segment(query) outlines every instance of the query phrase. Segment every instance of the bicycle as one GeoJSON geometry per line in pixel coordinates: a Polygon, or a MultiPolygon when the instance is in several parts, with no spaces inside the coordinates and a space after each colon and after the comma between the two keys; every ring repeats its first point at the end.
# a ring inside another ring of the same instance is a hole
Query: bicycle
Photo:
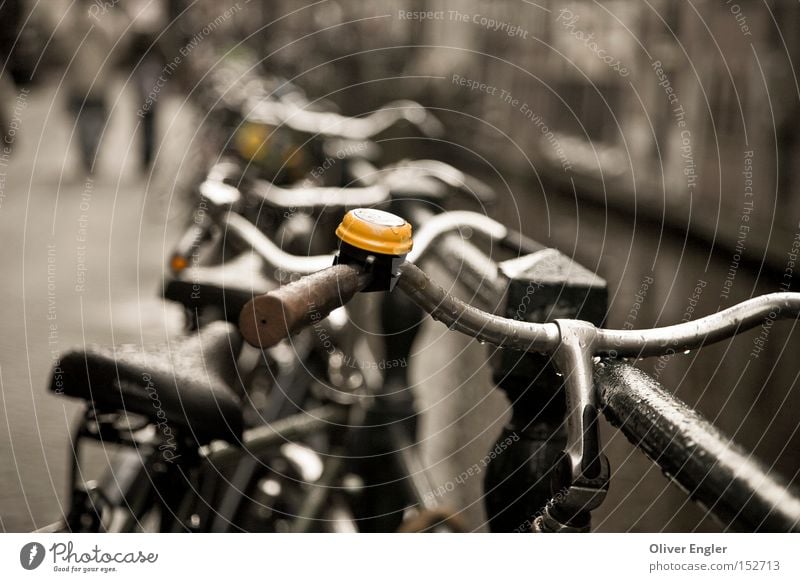
{"type": "MultiPolygon", "coordinates": [[[[313,152],[326,152],[330,146],[360,139],[368,139],[404,119],[428,131],[436,131],[436,121],[419,106],[411,102],[397,102],[364,118],[350,119],[327,112],[308,110],[297,105],[296,92],[284,91],[275,99],[270,95],[249,96],[234,108],[238,113],[253,105],[258,112],[242,115],[245,124],[235,130],[233,139],[239,159],[232,161],[226,160],[212,167],[207,180],[200,185],[201,201],[210,205],[211,211],[190,227],[184,236],[171,263],[176,274],[188,265],[185,258],[199,255],[201,243],[208,242],[209,231],[219,226],[216,212],[239,210],[263,231],[276,231],[281,224],[258,224],[258,217],[266,206],[283,213],[297,214],[297,208],[313,209],[322,207],[329,212],[359,205],[389,203],[391,192],[386,185],[374,181],[367,186],[349,188],[343,192],[338,189],[315,186],[288,189],[248,175],[240,162],[254,163],[260,175],[276,161],[258,159],[264,139],[254,140],[241,134],[258,125],[260,131],[293,131],[295,137],[313,130],[304,147],[311,143],[313,152]],[[232,184],[246,185],[247,196],[242,196],[232,184]],[[176,257],[184,259],[184,267],[176,268],[176,257]],[[286,199],[291,200],[292,208],[287,207],[286,199]]],[[[219,319],[219,312],[199,322],[198,309],[222,308],[223,314],[232,304],[234,314],[239,312],[237,289],[225,284],[226,279],[237,283],[257,275],[261,269],[251,261],[226,260],[223,255],[217,263],[203,269],[204,278],[199,279],[195,268],[189,281],[176,276],[167,282],[164,297],[182,302],[193,315],[191,321],[199,327],[219,319]]],[[[273,421],[286,415],[304,401],[309,391],[309,382],[295,361],[278,371],[281,380],[291,385],[294,391],[289,395],[275,393],[255,410],[263,420],[273,421]]],[[[382,182],[401,173],[415,183],[425,182],[424,174],[432,181],[430,174],[435,170],[441,177],[434,186],[429,183],[418,194],[441,195],[441,184],[464,179],[454,168],[428,160],[423,168],[419,163],[405,163],[395,168],[383,170],[382,182]]],[[[231,232],[243,232],[252,241],[254,232],[245,221],[231,217],[231,232]]],[[[142,463],[128,458],[113,468],[137,474],[142,463]],[[132,467],[129,471],[120,467],[126,463],[132,467]]],[[[361,181],[373,180],[370,174],[382,175],[361,158],[361,181]]],[[[239,381],[239,395],[250,399],[250,380],[239,381]]],[[[86,426],[98,420],[93,414],[84,419],[78,436],[89,436],[86,426]]],[[[272,286],[269,276],[261,276],[257,285],[272,286]]],[[[316,358],[314,363],[322,370],[327,364],[327,358],[316,358]]],[[[336,156],[343,160],[342,167],[349,167],[350,157],[336,156]]],[[[223,254],[230,251],[224,239],[221,244],[223,254]]],[[[270,137],[269,147],[275,150],[276,141],[270,137]]],[[[80,501],[75,512],[79,516],[82,511],[80,501]]],[[[115,439],[123,440],[112,426],[115,439]]],[[[113,383],[111,378],[102,376],[102,381],[113,383]]],[[[252,285],[243,285],[252,295],[252,285]]],[[[286,167],[286,160],[282,158],[281,167],[286,167]]],[[[93,519],[91,527],[97,527],[97,521],[93,519]]],[[[186,386],[195,386],[187,379],[186,386]]],[[[136,444],[132,438],[126,444],[136,444]]]]}
{"type": "Polygon", "coordinates": [[[335,239],[327,232],[345,212],[360,207],[390,208],[394,204],[407,206],[419,225],[444,209],[453,196],[469,197],[477,200],[484,207],[492,204],[494,194],[486,185],[446,164],[429,160],[405,161],[379,169],[362,159],[360,178],[345,189],[302,184],[287,188],[259,179],[242,181],[240,164],[225,162],[214,165],[198,189],[200,199],[191,222],[179,239],[169,259],[170,273],[164,282],[163,295],[165,299],[177,302],[185,308],[190,327],[221,318],[236,322],[242,307],[255,290],[264,293],[296,272],[298,262],[311,264],[318,271],[320,263],[296,257],[332,250],[336,247],[335,239]],[[269,272],[264,262],[248,252],[251,247],[269,249],[269,254],[276,257],[294,255],[269,272]]]}
{"type": "MultiPolygon", "coordinates": [[[[399,288],[422,309],[454,330],[501,348],[550,356],[564,383],[566,433],[562,450],[541,473],[552,477],[547,503],[530,515],[532,532],[578,532],[590,529],[591,512],[601,504],[609,487],[610,469],[601,449],[597,426],[600,411],[696,500],[729,527],[749,531],[800,531],[800,500],[782,479],[768,474],[760,464],[728,441],[710,424],[660,388],[653,379],[618,358],[641,358],[697,349],[758,325],[771,313],[780,318],[797,318],[800,313],[800,293],[777,293],[756,298],[692,322],[647,330],[613,330],[600,328],[587,321],[558,318],[548,323],[530,323],[491,314],[464,303],[445,291],[411,261],[374,251],[378,243],[373,241],[372,252],[352,252],[344,241],[335,265],[250,301],[241,312],[240,327],[244,339],[253,346],[266,348],[317,321],[364,290],[399,288]],[[390,260],[391,268],[377,269],[376,265],[390,260]]],[[[361,231],[348,236],[347,216],[340,227],[342,241],[357,239],[361,231]]],[[[404,219],[377,217],[378,225],[405,223],[404,219]]]]}
{"type": "Polygon", "coordinates": [[[216,118],[217,140],[223,154],[246,164],[243,169],[245,174],[283,185],[290,184],[310,177],[320,185],[345,186],[349,159],[358,158],[377,159],[381,153],[375,139],[391,129],[406,124],[425,137],[438,137],[444,132],[441,122],[420,104],[409,100],[393,101],[363,116],[347,117],[331,110],[332,106],[326,102],[310,102],[300,90],[290,83],[274,79],[267,81],[260,76],[245,73],[243,79],[233,79],[231,74],[219,75],[218,88],[202,102],[203,108],[216,118]]]}
{"type": "MultiPolygon", "coordinates": [[[[73,493],[66,527],[74,531],[116,530],[129,531],[143,527],[148,516],[160,513],[159,522],[151,517],[150,527],[162,530],[299,529],[280,516],[315,514],[301,505],[308,496],[302,486],[332,473],[309,473],[308,454],[298,454],[299,446],[286,453],[284,439],[297,443],[325,435],[329,426],[309,421],[307,414],[343,424],[349,417],[351,430],[331,431],[332,449],[343,444],[342,437],[358,431],[357,417],[368,418],[359,396],[350,390],[312,394],[310,401],[303,394],[278,392],[268,407],[270,427],[247,425],[233,386],[240,383],[241,340],[231,325],[221,321],[206,326],[166,347],[160,346],[134,351],[94,348],[65,355],[55,369],[51,390],[89,401],[85,415],[77,427],[71,450],[76,451],[72,473],[73,493]],[[102,483],[87,481],[81,475],[79,452],[84,439],[123,445],[122,453],[102,483]],[[290,414],[299,404],[317,406],[309,412],[290,414]],[[276,488],[283,494],[272,500],[265,492],[276,488]],[[274,508],[269,517],[258,512],[263,507],[274,508]],[[187,487],[175,485],[188,478],[187,487]]],[[[395,408],[370,410],[371,414],[402,421],[379,452],[386,460],[388,451],[403,450],[394,487],[405,491],[398,498],[402,509],[416,505],[426,508],[418,518],[435,530],[442,519],[454,529],[458,522],[443,512],[424,493],[426,486],[413,446],[414,403],[395,399],[395,408]]],[[[416,249],[409,260],[419,260],[444,236],[466,226],[509,247],[517,246],[517,234],[481,215],[453,212],[434,217],[421,228],[416,249]]],[[[312,269],[330,260],[330,256],[304,258],[287,255],[246,220],[231,213],[225,219],[246,234],[256,253],[274,267],[312,269]]],[[[407,521],[399,510],[390,515],[391,524],[376,519],[372,530],[392,531],[407,521]]],[[[389,388],[407,384],[404,367],[395,368],[385,384],[389,388]]],[[[409,341],[400,334],[392,349],[408,350],[409,341]]],[[[342,354],[340,350],[328,360],[335,365],[341,373],[342,354]]],[[[316,518],[308,516],[303,527],[320,527],[316,518]]],[[[326,331],[340,336],[342,330],[333,325],[326,331]]],[[[362,496],[356,507],[371,507],[362,496]]],[[[368,516],[357,521],[367,530],[368,516]]],[[[312,490],[326,489],[315,483],[312,490]]]]}

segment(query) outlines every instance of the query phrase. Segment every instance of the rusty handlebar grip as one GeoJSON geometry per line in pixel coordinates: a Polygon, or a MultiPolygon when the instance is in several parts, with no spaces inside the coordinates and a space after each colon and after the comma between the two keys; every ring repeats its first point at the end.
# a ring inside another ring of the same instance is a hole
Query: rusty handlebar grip
{"type": "Polygon", "coordinates": [[[281,340],[306,326],[315,324],[329,315],[331,311],[343,305],[366,286],[371,277],[362,270],[351,265],[339,264],[300,279],[261,296],[253,298],[245,305],[240,314],[239,327],[243,337],[249,344],[264,349],[274,346],[281,340]]]}

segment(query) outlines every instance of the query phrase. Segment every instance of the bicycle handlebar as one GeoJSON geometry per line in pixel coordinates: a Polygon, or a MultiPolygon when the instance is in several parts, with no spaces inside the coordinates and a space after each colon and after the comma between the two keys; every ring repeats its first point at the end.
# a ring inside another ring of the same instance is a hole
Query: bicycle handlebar
{"type": "Polygon", "coordinates": [[[797,318],[800,314],[800,293],[783,292],[764,295],[747,300],[717,313],[709,315],[693,321],[670,326],[645,330],[620,330],[598,329],[598,346],[601,353],[609,355],[640,357],[649,357],[663,355],[671,350],[675,352],[693,349],[731,337],[741,331],[746,331],[761,324],[767,317],[774,313],[773,319],[797,318]]]}
{"type": "Polygon", "coordinates": [[[388,103],[371,113],[362,117],[347,117],[336,113],[315,111],[303,108],[291,102],[257,99],[247,116],[248,120],[276,126],[285,126],[304,133],[326,137],[340,137],[353,140],[369,140],[400,121],[405,121],[417,127],[425,136],[438,137],[443,133],[443,126],[439,120],[420,104],[409,100],[401,100],[388,103]]]}
{"type": "Polygon", "coordinates": [[[330,312],[348,302],[368,284],[369,276],[359,269],[349,265],[335,265],[255,298],[246,304],[240,315],[240,330],[245,340],[252,345],[265,349],[273,346],[292,333],[304,327],[315,324],[328,316],[330,312]]]}
{"type": "Polygon", "coordinates": [[[479,180],[460,171],[446,163],[423,160],[404,161],[378,169],[363,158],[356,166],[359,177],[346,187],[328,187],[312,184],[284,187],[262,179],[254,179],[242,193],[243,197],[252,197],[263,203],[275,208],[290,209],[295,212],[300,208],[334,211],[347,210],[360,207],[373,207],[397,198],[442,198],[446,189],[468,194],[483,204],[491,204],[495,198],[493,190],[479,180]]]}
{"type": "MultiPolygon", "coordinates": [[[[235,212],[227,212],[222,221],[222,228],[248,245],[270,266],[281,270],[288,274],[310,275],[332,265],[334,254],[307,256],[289,254],[284,251],[248,220],[235,212]]],[[[507,241],[507,246],[513,247],[517,245],[518,234],[509,230],[502,224],[481,214],[465,211],[453,211],[434,216],[423,225],[415,237],[414,248],[407,257],[407,261],[413,263],[419,262],[426,256],[432,245],[444,235],[462,228],[468,227],[494,241],[502,242],[507,241]]]]}
{"type": "Polygon", "coordinates": [[[708,508],[732,530],[778,532],[797,531],[800,527],[800,502],[788,483],[779,476],[771,475],[768,468],[733,442],[699,414],[659,386],[657,382],[639,369],[623,362],[604,360],[594,371],[600,404],[607,419],[660,467],[666,475],[708,508]]]}
{"type": "MultiPolygon", "coordinates": [[[[504,226],[482,215],[469,212],[451,212],[438,215],[427,222],[415,239],[415,248],[408,256],[408,260],[399,266],[398,287],[435,319],[443,322],[451,328],[481,341],[522,351],[553,353],[561,344],[562,333],[557,323],[538,324],[509,319],[485,312],[461,301],[444,290],[414,264],[420,261],[433,242],[446,233],[467,225],[495,239],[506,237],[507,231],[504,226]]],[[[651,357],[693,349],[725,339],[754,327],[774,313],[773,319],[797,318],[800,314],[800,293],[774,293],[750,299],[717,313],[693,321],[665,327],[642,330],[597,329],[591,347],[591,355],[605,355],[627,357],[651,357]]],[[[304,273],[332,262],[334,256],[299,257],[285,253],[243,218],[230,214],[227,223],[246,235],[248,241],[269,263],[295,273],[304,273]]],[[[322,286],[316,293],[317,300],[330,299],[324,296],[326,292],[338,292],[336,287],[322,286]]],[[[303,287],[288,286],[284,293],[289,294],[303,287]]],[[[274,333],[286,337],[295,328],[274,333]]],[[[314,279],[310,286],[321,280],[314,279]]]]}
{"type": "MultiPolygon", "coordinates": [[[[717,342],[757,326],[773,313],[775,319],[797,318],[800,314],[800,293],[774,293],[750,299],[720,312],[689,322],[666,327],[643,330],[626,330],[598,329],[593,354],[629,357],[651,357],[700,347],[707,344],[717,342]]],[[[557,323],[537,324],[505,318],[482,311],[459,300],[451,295],[413,264],[406,263],[400,267],[401,275],[397,285],[435,319],[441,321],[454,330],[495,345],[525,351],[553,353],[561,343],[561,333],[557,323]]]]}
{"type": "Polygon", "coordinates": [[[386,186],[379,184],[372,186],[347,188],[314,186],[285,188],[264,180],[254,180],[251,187],[247,190],[246,195],[255,197],[263,204],[282,209],[291,209],[295,212],[299,209],[322,209],[332,211],[338,211],[345,209],[376,206],[388,202],[391,198],[391,192],[386,186]]]}
{"type": "MultiPolygon", "coordinates": [[[[540,324],[514,320],[487,313],[452,296],[411,262],[405,261],[391,268],[398,287],[426,312],[452,329],[497,346],[552,355],[555,368],[563,375],[567,402],[567,439],[559,473],[560,486],[569,492],[560,499],[554,498],[546,510],[548,522],[559,523],[558,512],[587,512],[598,506],[605,496],[609,477],[608,462],[600,452],[596,420],[600,403],[592,378],[594,363],[591,358],[600,355],[648,357],[699,347],[722,340],[755,326],[766,317],[778,318],[797,317],[800,313],[800,293],[779,293],[757,297],[725,310],[693,321],[672,326],[647,330],[617,330],[599,329],[585,321],[562,319],[540,324]]],[[[341,271],[341,265],[321,272],[251,301],[241,312],[240,327],[246,340],[254,346],[269,347],[304,326],[318,321],[334,308],[342,305],[370,283],[369,263],[341,271]]],[[[569,528],[571,518],[567,516],[561,527],[569,528]]]]}
{"type": "Polygon", "coordinates": [[[487,313],[462,301],[449,293],[431,279],[424,271],[408,262],[400,266],[400,275],[397,285],[404,292],[418,305],[435,319],[445,324],[451,329],[485,342],[524,351],[552,352],[559,344],[560,337],[557,325],[553,323],[539,324],[513,320],[487,313]]]}

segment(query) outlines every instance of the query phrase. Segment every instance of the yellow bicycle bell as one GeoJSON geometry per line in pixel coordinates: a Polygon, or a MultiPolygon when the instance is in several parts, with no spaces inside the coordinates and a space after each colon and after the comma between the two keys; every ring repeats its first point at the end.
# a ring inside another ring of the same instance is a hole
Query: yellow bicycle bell
{"type": "Polygon", "coordinates": [[[274,132],[274,128],[268,125],[250,122],[245,122],[239,127],[234,136],[234,142],[236,150],[245,160],[257,162],[266,158],[270,150],[270,135],[274,132]]]}
{"type": "Polygon", "coordinates": [[[270,176],[285,173],[292,179],[298,179],[309,171],[307,157],[303,147],[294,143],[291,133],[283,128],[255,121],[246,121],[237,130],[233,139],[234,148],[243,159],[255,165],[270,176]]]}
{"type": "Polygon", "coordinates": [[[372,280],[363,291],[383,291],[392,289],[398,276],[397,269],[413,246],[412,227],[406,220],[392,213],[370,208],[358,208],[347,213],[336,230],[336,235],[341,241],[339,250],[333,264],[350,264],[355,265],[372,274],[372,280]]]}

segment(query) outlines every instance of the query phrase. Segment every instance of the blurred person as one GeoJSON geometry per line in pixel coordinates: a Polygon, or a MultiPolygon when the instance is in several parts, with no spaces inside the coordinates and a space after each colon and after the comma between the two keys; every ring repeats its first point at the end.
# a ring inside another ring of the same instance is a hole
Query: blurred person
{"type": "Polygon", "coordinates": [[[12,77],[14,73],[14,62],[12,58],[12,52],[16,44],[19,32],[19,25],[21,13],[21,0],[0,0],[0,139],[4,145],[12,146],[8,134],[9,126],[5,108],[13,101],[14,85],[12,77]]]}
{"type": "Polygon", "coordinates": [[[4,72],[0,76],[0,151],[6,148],[11,149],[14,141],[11,136],[10,131],[10,124],[8,120],[7,109],[14,99],[15,89],[9,75],[4,72]]]}
{"type": "Polygon", "coordinates": [[[129,60],[132,68],[136,93],[137,112],[141,125],[140,156],[140,168],[144,174],[149,171],[154,160],[157,132],[158,95],[153,97],[154,90],[165,76],[165,57],[161,46],[160,37],[167,23],[167,4],[158,0],[130,0],[123,5],[130,22],[130,31],[129,60]]]}
{"type": "Polygon", "coordinates": [[[75,125],[82,168],[87,174],[94,174],[97,169],[97,158],[101,137],[105,129],[108,118],[107,96],[113,64],[110,57],[114,43],[114,16],[111,12],[98,15],[92,8],[96,4],[90,0],[79,0],[70,13],[68,45],[71,49],[70,60],[65,75],[65,83],[68,94],[68,107],[75,120],[75,125]]]}

